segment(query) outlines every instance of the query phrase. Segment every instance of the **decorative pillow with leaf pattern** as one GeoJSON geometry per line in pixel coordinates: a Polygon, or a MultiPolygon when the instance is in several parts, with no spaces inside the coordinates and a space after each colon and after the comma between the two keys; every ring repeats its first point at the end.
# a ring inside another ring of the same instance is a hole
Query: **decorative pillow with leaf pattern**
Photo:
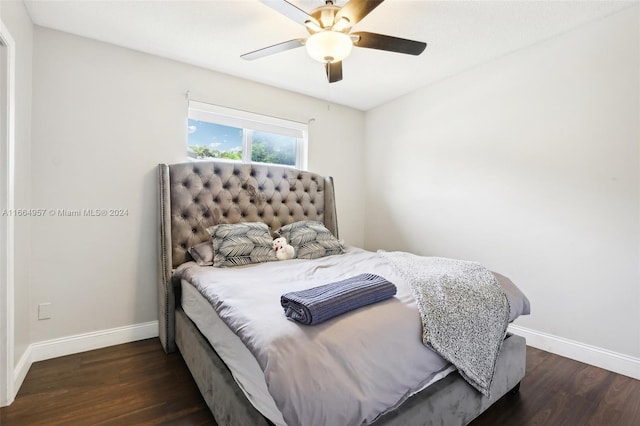
{"type": "Polygon", "coordinates": [[[222,224],[211,227],[207,229],[212,238],[214,257],[213,263],[215,267],[225,267],[238,266],[271,261],[275,261],[276,259],[272,246],[273,239],[270,234],[268,226],[264,223],[258,222],[244,222],[246,223],[228,224],[222,224]]]}
{"type": "Polygon", "coordinates": [[[344,250],[343,246],[321,222],[313,221],[298,221],[282,227],[276,232],[287,240],[289,244],[295,248],[296,254],[296,258],[303,259],[313,259],[331,255],[343,254],[344,250]]]}

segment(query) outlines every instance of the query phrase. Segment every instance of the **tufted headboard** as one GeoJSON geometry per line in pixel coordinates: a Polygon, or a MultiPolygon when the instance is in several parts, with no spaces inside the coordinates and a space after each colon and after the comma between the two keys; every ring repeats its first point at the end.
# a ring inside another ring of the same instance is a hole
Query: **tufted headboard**
{"type": "Polygon", "coordinates": [[[174,312],[175,308],[174,284],[171,279],[172,271],[184,262],[191,260],[187,250],[191,247],[210,238],[206,228],[220,223],[263,222],[269,225],[272,232],[284,225],[301,220],[320,220],[338,239],[338,232],[333,181],[331,177],[324,177],[314,173],[289,168],[259,164],[244,164],[221,161],[190,162],[158,166],[159,211],[160,217],[159,266],[159,308],[160,338],[165,351],[172,352],[175,348],[174,312]]]}

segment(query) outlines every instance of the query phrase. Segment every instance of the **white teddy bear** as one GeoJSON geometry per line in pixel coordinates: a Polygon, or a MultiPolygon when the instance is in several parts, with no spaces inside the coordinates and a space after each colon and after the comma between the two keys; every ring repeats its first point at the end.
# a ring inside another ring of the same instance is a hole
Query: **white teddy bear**
{"type": "Polygon", "coordinates": [[[273,240],[273,248],[276,253],[276,258],[279,260],[284,260],[293,259],[295,256],[295,250],[293,246],[289,245],[284,237],[280,237],[273,240]]]}

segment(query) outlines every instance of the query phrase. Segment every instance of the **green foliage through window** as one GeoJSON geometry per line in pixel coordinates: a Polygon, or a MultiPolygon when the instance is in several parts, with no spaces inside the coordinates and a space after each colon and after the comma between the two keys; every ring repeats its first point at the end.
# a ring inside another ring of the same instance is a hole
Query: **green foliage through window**
{"type": "Polygon", "coordinates": [[[195,154],[197,159],[212,158],[219,158],[235,160],[242,160],[242,151],[222,151],[211,148],[204,146],[200,146],[194,145],[190,147],[195,154]]]}
{"type": "Polygon", "coordinates": [[[296,162],[296,139],[292,137],[281,136],[263,132],[254,132],[251,148],[251,161],[257,162],[288,165],[295,166],[296,162]]]}

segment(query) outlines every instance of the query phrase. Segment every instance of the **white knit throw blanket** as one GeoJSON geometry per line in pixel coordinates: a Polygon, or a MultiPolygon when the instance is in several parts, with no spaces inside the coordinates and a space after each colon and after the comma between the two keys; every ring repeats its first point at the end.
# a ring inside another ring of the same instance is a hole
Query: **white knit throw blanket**
{"type": "Polygon", "coordinates": [[[479,263],[436,257],[424,257],[402,252],[390,252],[378,251],[379,255],[388,261],[391,265],[410,285],[420,313],[423,325],[423,343],[437,352],[444,358],[457,367],[463,378],[488,398],[496,362],[508,325],[510,309],[508,299],[493,274],[479,263]]]}

